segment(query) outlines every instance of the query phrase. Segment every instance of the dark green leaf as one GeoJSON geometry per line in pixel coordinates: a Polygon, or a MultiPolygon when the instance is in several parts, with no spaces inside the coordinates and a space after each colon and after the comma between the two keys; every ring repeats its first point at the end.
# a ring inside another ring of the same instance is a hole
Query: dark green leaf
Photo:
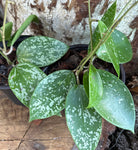
{"type": "Polygon", "coordinates": [[[132,58],[132,54],[133,56],[132,52],[132,48],[130,43],[127,37],[121,32],[117,30],[114,30],[114,31],[111,36],[112,36],[113,41],[115,46],[115,50],[117,54],[119,61],[120,64],[125,63],[131,60],[132,58]]]}
{"type": "MultiPolygon", "coordinates": [[[[119,77],[120,73],[120,70],[118,57],[116,52],[115,49],[114,41],[113,40],[111,35],[101,46],[97,52],[98,53],[96,53],[99,58],[105,61],[108,59],[110,59],[110,61],[113,65],[119,77]]],[[[105,24],[101,21],[99,21],[98,25],[101,37],[102,38],[107,31],[108,30],[105,24]]]]}
{"type": "Polygon", "coordinates": [[[61,112],[60,112],[56,114],[56,116],[61,117],[62,117],[62,116],[61,112]]]}
{"type": "Polygon", "coordinates": [[[30,15],[23,23],[21,26],[16,32],[11,40],[10,44],[7,45],[13,46],[16,41],[24,31],[30,24],[32,22],[37,22],[38,24],[39,21],[36,15],[30,15]]]}
{"type": "Polygon", "coordinates": [[[112,25],[115,17],[116,11],[116,0],[111,6],[104,14],[104,15],[101,20],[103,23],[104,21],[104,23],[107,27],[108,28],[112,25]]]}
{"type": "MultiPolygon", "coordinates": [[[[105,25],[109,28],[112,24],[113,23],[116,12],[116,0],[111,6],[105,13],[102,18],[101,21],[104,22],[105,25]]],[[[93,37],[93,49],[96,47],[99,42],[101,38],[99,31],[98,25],[94,32],[93,37]]]]}
{"type": "Polygon", "coordinates": [[[89,101],[88,108],[90,108],[97,104],[101,99],[102,97],[103,91],[103,87],[101,78],[96,68],[92,65],[89,67],[89,101]]]}
{"type": "Polygon", "coordinates": [[[36,65],[40,67],[45,66],[47,66],[55,62],[61,58],[63,56],[64,56],[67,51],[68,51],[69,47],[65,44],[55,39],[43,36],[35,36],[30,38],[29,38],[25,40],[18,46],[17,51],[17,58],[20,63],[24,62],[28,62],[36,65]]]}
{"type": "Polygon", "coordinates": [[[8,79],[9,85],[11,89],[16,96],[25,106],[29,107],[29,102],[31,98],[33,92],[37,85],[42,79],[46,77],[45,73],[37,67],[31,64],[23,63],[25,64],[19,64],[12,68],[12,69],[9,75],[8,79]]]}
{"type": "MultiPolygon", "coordinates": [[[[14,23],[10,22],[6,24],[5,25],[5,39],[6,41],[10,39],[11,37],[12,28],[13,24],[14,23]]],[[[0,41],[2,41],[2,37],[0,33],[0,41]]],[[[0,28],[3,29],[3,28],[4,27],[0,28]]]]}
{"type": "MultiPolygon", "coordinates": [[[[120,64],[125,63],[131,60],[132,58],[132,48],[130,43],[127,37],[121,32],[117,30],[113,30],[115,31],[111,34],[112,39],[114,43],[114,49],[117,56],[120,64]]],[[[110,58],[109,57],[107,52],[106,54],[106,52],[103,47],[101,48],[97,51],[98,58],[99,57],[105,61],[107,62],[111,62],[110,58]]]]}
{"type": "Polygon", "coordinates": [[[42,119],[50,117],[54,115],[56,115],[62,110],[65,108],[65,101],[68,91],[72,86],[76,84],[76,80],[74,75],[72,71],[66,70],[59,70],[61,71],[57,71],[49,75],[39,83],[39,84],[35,90],[31,98],[30,105],[30,121],[38,119],[42,119]]]}
{"type": "Polygon", "coordinates": [[[83,78],[83,83],[86,94],[89,99],[89,72],[88,71],[84,73],[83,78]]]}
{"type": "Polygon", "coordinates": [[[66,104],[65,109],[67,124],[71,134],[76,144],[80,150],[95,150],[96,147],[99,141],[102,128],[102,124],[101,117],[95,110],[94,108],[87,109],[86,107],[88,106],[88,99],[85,93],[84,89],[82,85],[78,85],[80,86],[74,86],[69,92],[66,99],[66,104]]]}
{"type": "Polygon", "coordinates": [[[100,115],[105,119],[111,123],[121,128],[129,130],[133,132],[134,132],[135,116],[135,110],[133,100],[131,95],[128,89],[121,80],[120,80],[115,76],[112,74],[108,72],[103,70],[99,70],[99,73],[103,82],[103,97],[95,107],[95,108],[100,115]]]}

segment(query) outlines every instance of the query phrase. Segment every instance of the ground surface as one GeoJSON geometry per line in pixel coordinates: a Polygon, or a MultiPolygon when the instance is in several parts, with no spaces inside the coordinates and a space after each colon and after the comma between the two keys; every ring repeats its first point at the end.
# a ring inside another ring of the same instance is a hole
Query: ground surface
{"type": "Polygon", "coordinates": [[[22,106],[18,106],[16,105],[12,102],[1,92],[0,93],[0,150],[17,150],[15,149],[22,150],[69,150],[73,148],[74,143],[68,130],[65,122],[65,118],[63,116],[62,118],[58,117],[53,117],[45,120],[39,125],[28,123],[28,109],[22,106]]]}

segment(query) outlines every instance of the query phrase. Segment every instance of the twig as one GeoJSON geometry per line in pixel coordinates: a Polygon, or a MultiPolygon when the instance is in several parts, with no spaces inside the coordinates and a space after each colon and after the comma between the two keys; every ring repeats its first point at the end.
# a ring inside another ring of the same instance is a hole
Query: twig
{"type": "Polygon", "coordinates": [[[111,149],[114,148],[118,142],[119,139],[124,130],[122,130],[119,134],[114,145],[110,148],[109,149],[109,150],[113,150],[111,149]]]}
{"type": "Polygon", "coordinates": [[[31,127],[32,123],[30,123],[29,127],[28,127],[23,136],[16,150],[20,150],[19,149],[21,145],[24,140],[23,140],[26,135],[31,127]]]}
{"type": "Polygon", "coordinates": [[[88,0],[88,7],[89,17],[89,21],[90,35],[90,40],[91,52],[93,50],[92,45],[93,44],[92,41],[92,24],[91,15],[91,11],[90,0],[88,0]]]}

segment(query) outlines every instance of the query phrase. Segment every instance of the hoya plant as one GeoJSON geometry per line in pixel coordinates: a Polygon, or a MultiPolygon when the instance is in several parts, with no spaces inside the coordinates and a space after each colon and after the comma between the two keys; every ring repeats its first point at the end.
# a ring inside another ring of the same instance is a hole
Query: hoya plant
{"type": "MultiPolygon", "coordinates": [[[[86,55],[75,70],[59,70],[47,75],[40,68],[48,66],[57,61],[66,54],[69,49],[69,46],[62,42],[52,38],[44,36],[35,36],[28,38],[20,43],[16,51],[16,63],[11,61],[8,56],[12,52],[14,44],[26,27],[33,21],[38,22],[37,16],[33,15],[29,16],[17,31],[11,35],[12,27],[12,23],[5,23],[7,17],[5,17],[1,33],[0,39],[3,43],[3,49],[2,47],[0,53],[7,61],[7,62],[12,68],[9,74],[8,81],[10,88],[19,100],[29,109],[30,115],[30,122],[37,119],[44,119],[55,115],[59,115],[62,110],[65,109],[66,122],[73,139],[80,150],[95,150],[99,141],[102,129],[102,118],[122,129],[129,130],[134,133],[135,115],[135,110],[132,97],[126,85],[119,79],[120,75],[120,64],[124,64],[132,59],[132,50],[131,45],[125,34],[115,29],[127,12],[135,6],[138,2],[136,2],[128,8],[129,2],[127,4],[115,19],[116,9],[116,0],[104,14],[101,20],[91,19],[90,4],[90,0],[88,1],[89,15],[90,39],[89,47],[86,55]],[[97,57],[105,62],[112,63],[117,75],[117,76],[105,70],[99,69],[95,67],[93,62],[97,57]],[[93,33],[92,31],[92,21],[98,21],[97,27],[93,33]],[[79,76],[83,71],[83,84],[81,84],[79,76]],[[11,49],[7,51],[5,40],[7,41],[7,45],[11,49]]],[[[6,1],[6,6],[10,2],[6,1]]]]}

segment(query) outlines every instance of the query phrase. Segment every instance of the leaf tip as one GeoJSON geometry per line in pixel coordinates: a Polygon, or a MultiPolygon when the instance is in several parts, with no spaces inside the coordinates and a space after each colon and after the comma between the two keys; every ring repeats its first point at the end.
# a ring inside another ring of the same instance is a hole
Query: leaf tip
{"type": "Polygon", "coordinates": [[[134,134],[135,134],[135,129],[133,125],[132,127],[128,129],[128,130],[134,134]]]}
{"type": "Polygon", "coordinates": [[[29,118],[29,123],[33,121],[35,119],[29,118]]]}
{"type": "Polygon", "coordinates": [[[89,109],[93,107],[93,105],[91,104],[87,104],[89,105],[85,108],[88,109],[89,109]]]}

